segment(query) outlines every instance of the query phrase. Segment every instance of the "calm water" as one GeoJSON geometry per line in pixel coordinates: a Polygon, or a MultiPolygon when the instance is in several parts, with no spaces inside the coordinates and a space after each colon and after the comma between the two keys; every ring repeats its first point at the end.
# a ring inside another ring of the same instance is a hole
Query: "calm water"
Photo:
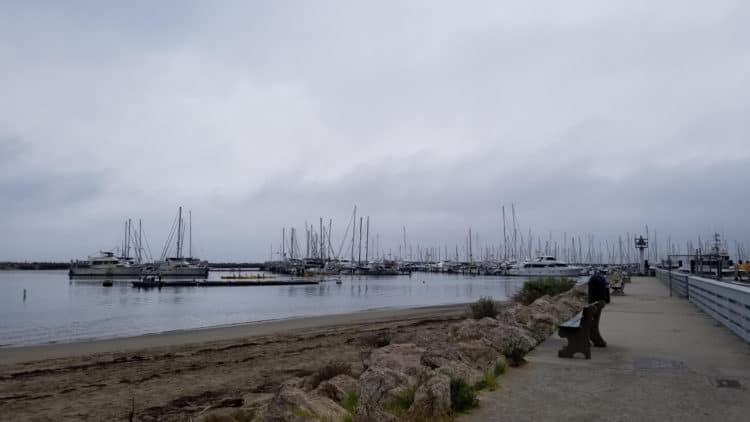
{"type": "MultiPolygon", "coordinates": [[[[523,278],[469,276],[417,273],[411,276],[381,277],[342,277],[343,283],[338,286],[333,280],[310,286],[186,287],[143,290],[131,288],[129,281],[115,281],[113,287],[102,287],[102,280],[68,280],[67,271],[0,271],[0,346],[12,346],[118,337],[185,329],[215,326],[265,320],[342,313],[381,308],[398,308],[467,302],[486,295],[502,300],[516,292],[524,282],[523,278]],[[27,298],[23,301],[23,289],[27,290],[27,298]]],[[[210,279],[217,279],[225,273],[211,273],[210,279]]]]}

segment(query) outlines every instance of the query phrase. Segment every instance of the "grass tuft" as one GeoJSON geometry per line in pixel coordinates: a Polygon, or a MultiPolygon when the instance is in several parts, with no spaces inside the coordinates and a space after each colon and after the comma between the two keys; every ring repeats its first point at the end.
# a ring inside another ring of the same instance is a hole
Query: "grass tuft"
{"type": "Polygon", "coordinates": [[[354,412],[358,404],[359,397],[355,391],[348,392],[342,401],[341,404],[345,409],[351,413],[355,413],[354,412]]]}
{"type": "Polygon", "coordinates": [[[526,281],[522,289],[514,296],[514,300],[528,306],[537,299],[545,295],[555,296],[556,295],[567,291],[576,285],[576,280],[553,278],[540,278],[526,281]]]}
{"type": "Polygon", "coordinates": [[[410,408],[414,401],[416,391],[416,387],[410,386],[398,392],[395,397],[384,404],[384,408],[390,413],[396,416],[402,416],[410,408]]]}
{"type": "Polygon", "coordinates": [[[487,317],[494,318],[498,314],[499,310],[496,302],[490,297],[482,297],[474,303],[470,305],[473,319],[481,319],[487,317]]]}
{"type": "Polygon", "coordinates": [[[451,407],[454,412],[462,412],[477,406],[478,404],[476,397],[476,393],[474,389],[466,383],[466,381],[460,378],[453,378],[450,382],[451,403],[451,407]]]}
{"type": "Polygon", "coordinates": [[[497,389],[498,385],[498,379],[497,381],[498,375],[493,371],[487,371],[481,380],[475,384],[474,389],[476,391],[486,390],[493,391],[497,389]]]}
{"type": "Polygon", "coordinates": [[[506,370],[506,365],[504,362],[498,361],[495,365],[493,369],[495,375],[498,376],[503,374],[506,370]]]}

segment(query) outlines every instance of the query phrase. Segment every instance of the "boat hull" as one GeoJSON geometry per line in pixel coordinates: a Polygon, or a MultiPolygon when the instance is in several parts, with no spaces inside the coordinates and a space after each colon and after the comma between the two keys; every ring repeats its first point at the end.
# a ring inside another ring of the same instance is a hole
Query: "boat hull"
{"type": "Polygon", "coordinates": [[[69,276],[74,277],[125,277],[132,276],[137,277],[141,275],[142,271],[141,267],[118,267],[115,266],[111,267],[71,267],[69,271],[69,276]]]}
{"type": "Polygon", "coordinates": [[[584,275],[584,269],[575,267],[561,267],[557,268],[512,268],[507,271],[507,275],[514,276],[541,277],[576,277],[584,275]]]}

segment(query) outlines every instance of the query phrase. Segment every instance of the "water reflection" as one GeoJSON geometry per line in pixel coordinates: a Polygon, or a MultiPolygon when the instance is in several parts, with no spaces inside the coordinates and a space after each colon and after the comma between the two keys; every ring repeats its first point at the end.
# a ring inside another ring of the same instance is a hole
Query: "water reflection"
{"type": "MultiPolygon", "coordinates": [[[[68,280],[66,271],[0,271],[0,282],[8,294],[0,295],[0,344],[30,344],[123,336],[272,319],[350,312],[379,308],[424,306],[472,301],[482,296],[504,299],[515,293],[525,280],[518,278],[484,277],[418,273],[413,276],[377,277],[341,277],[342,284],[337,284],[332,277],[316,285],[221,287],[165,287],[161,289],[135,289],[130,286],[131,280],[113,280],[112,288],[102,286],[102,280],[84,279],[68,280]],[[26,301],[21,299],[26,288],[26,301]]],[[[227,273],[211,274],[208,279],[217,280],[227,273]]]]}

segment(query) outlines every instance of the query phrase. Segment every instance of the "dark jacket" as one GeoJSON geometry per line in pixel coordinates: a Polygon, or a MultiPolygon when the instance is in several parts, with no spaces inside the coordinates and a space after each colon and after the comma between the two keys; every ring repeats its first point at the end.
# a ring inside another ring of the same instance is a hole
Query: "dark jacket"
{"type": "Polygon", "coordinates": [[[601,300],[606,303],[610,303],[610,296],[609,287],[607,282],[604,276],[600,274],[595,274],[589,279],[588,286],[588,302],[593,303],[601,300]]]}

